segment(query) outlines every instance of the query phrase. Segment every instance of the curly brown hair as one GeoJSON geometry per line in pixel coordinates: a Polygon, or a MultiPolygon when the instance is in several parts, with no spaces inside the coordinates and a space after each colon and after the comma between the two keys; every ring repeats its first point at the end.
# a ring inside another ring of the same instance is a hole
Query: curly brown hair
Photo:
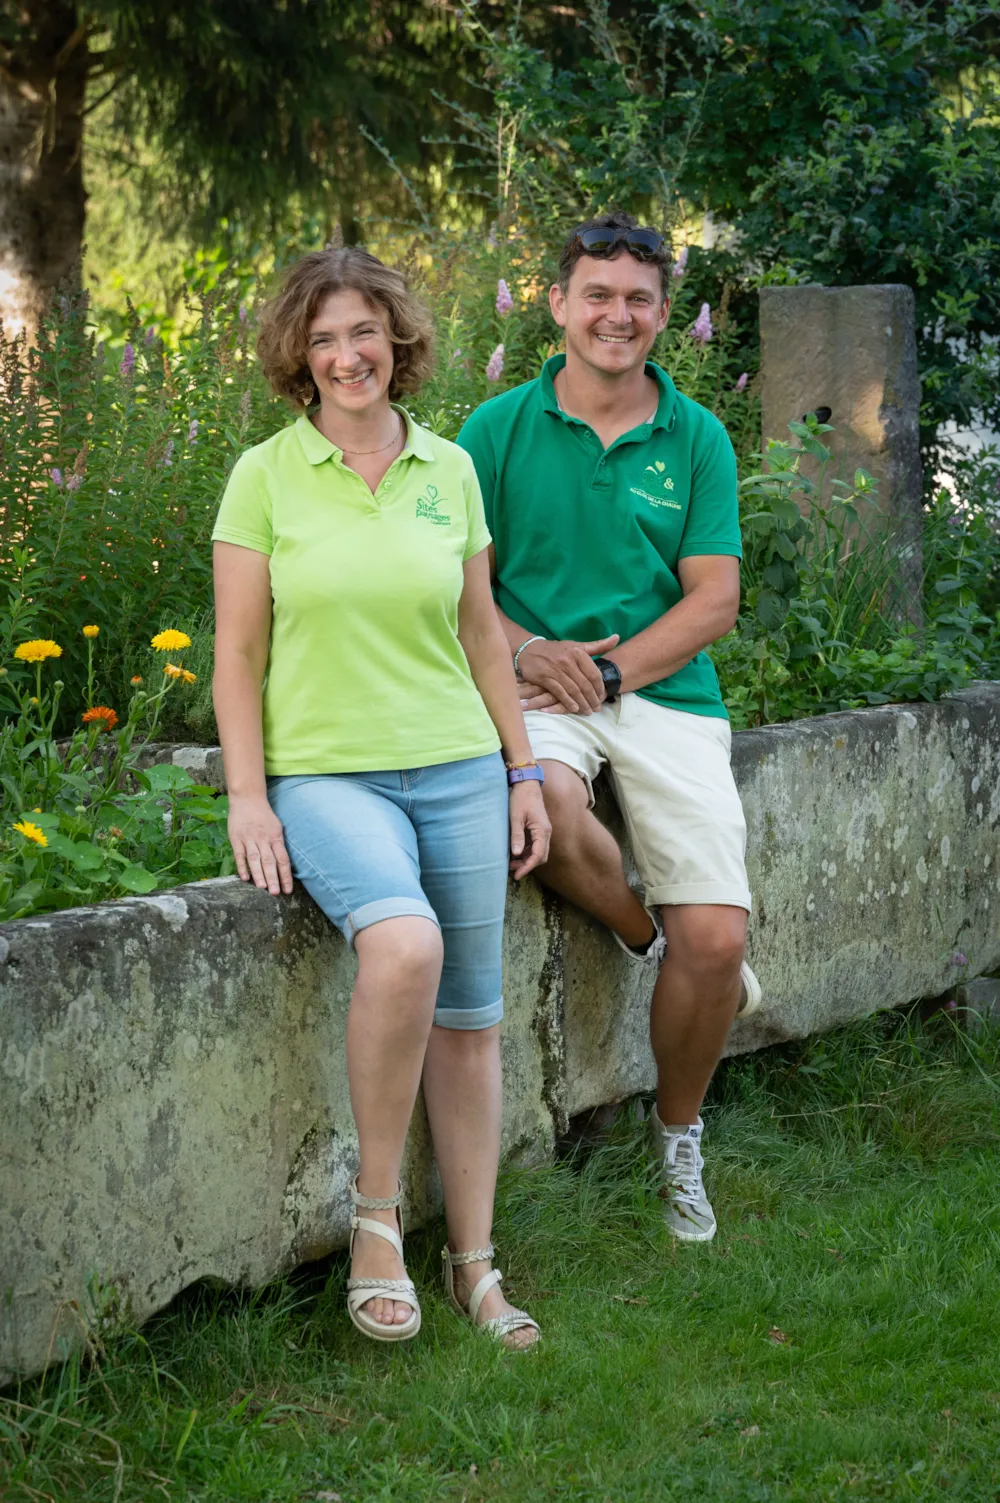
{"type": "Polygon", "coordinates": [[[371,307],[385,312],[394,356],[394,368],[389,390],[390,399],[416,392],[433,368],[433,325],[429,313],[415,298],[402,274],[361,248],[352,246],[309,253],[287,271],[277,292],[261,306],[257,353],[266,377],[274,391],[301,412],[319,400],[308,366],[308,331],[321,302],[332,293],[350,289],[362,294],[371,307]]]}

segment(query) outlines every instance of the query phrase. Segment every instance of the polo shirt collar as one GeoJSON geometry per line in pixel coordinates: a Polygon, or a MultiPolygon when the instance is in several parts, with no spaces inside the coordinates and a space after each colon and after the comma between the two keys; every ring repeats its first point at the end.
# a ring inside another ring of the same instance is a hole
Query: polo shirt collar
{"type": "MultiPolygon", "coordinates": [[[[310,464],[316,466],[333,457],[342,459],[342,451],[330,442],[311,421],[309,414],[302,414],[296,421],[295,426],[305,457],[310,464]]],[[[402,454],[410,454],[423,461],[433,462],[434,455],[430,434],[402,408],[393,404],[393,408],[405,422],[407,430],[407,440],[402,454]]]]}
{"type": "MultiPolygon", "coordinates": [[[[646,360],[644,372],[656,382],[659,394],[656,414],[650,427],[671,430],[675,423],[677,391],[670,376],[654,362],[646,360]]],[[[543,409],[565,419],[557,399],[554,387],[554,378],[566,363],[566,353],[560,353],[545,360],[540,375],[540,390],[543,409]]]]}

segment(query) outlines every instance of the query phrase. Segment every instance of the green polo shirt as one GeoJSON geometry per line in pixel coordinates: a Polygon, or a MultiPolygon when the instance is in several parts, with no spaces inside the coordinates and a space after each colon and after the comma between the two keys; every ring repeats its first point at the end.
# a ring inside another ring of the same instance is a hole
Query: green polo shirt
{"type": "Polygon", "coordinates": [[[272,630],[263,703],[265,769],[269,775],[412,769],[488,754],[498,750],[500,741],[474,682],[457,633],[464,563],[490,542],[474,467],[463,450],[423,428],[401,411],[409,432],[405,449],[388,470],[375,494],[306,416],[239,457],[222,500],[213,538],[269,555],[272,598],[272,630]]]}
{"type": "MultiPolygon", "coordinates": [[[[660,391],[655,417],[618,438],[607,450],[589,425],[560,411],[552,380],[566,359],[559,354],[545,362],[540,377],[485,402],[468,418],[457,439],[475,462],[496,554],[496,599],[503,612],[529,632],[551,639],[596,640],[617,632],[623,643],[642,631],[683,598],[677,570],[680,559],[702,555],[742,556],[738,521],[736,461],[723,424],[700,405],[678,392],[668,374],[650,361],[645,367],[660,391]]],[[[674,674],[638,690],[643,697],[677,710],[727,719],[714,666],[703,651],[674,674]]]]}

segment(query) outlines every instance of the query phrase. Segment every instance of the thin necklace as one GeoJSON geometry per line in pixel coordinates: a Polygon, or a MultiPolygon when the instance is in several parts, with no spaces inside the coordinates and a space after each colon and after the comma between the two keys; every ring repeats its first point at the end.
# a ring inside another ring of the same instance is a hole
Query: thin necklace
{"type": "Polygon", "coordinates": [[[402,429],[402,419],[397,415],[397,428],[395,433],[391,439],[385,444],[375,449],[367,451],[360,451],[349,449],[342,447],[342,452],[351,454],[357,457],[361,457],[382,452],[396,443],[401,435],[402,429]]]}

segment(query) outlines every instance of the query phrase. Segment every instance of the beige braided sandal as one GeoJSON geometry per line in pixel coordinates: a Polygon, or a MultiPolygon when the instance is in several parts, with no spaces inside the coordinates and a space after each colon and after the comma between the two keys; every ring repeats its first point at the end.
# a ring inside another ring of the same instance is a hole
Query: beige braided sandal
{"type": "MultiPolygon", "coordinates": [[[[371,1339],[389,1342],[407,1340],[416,1335],[421,1326],[421,1314],[413,1282],[409,1279],[349,1278],[347,1282],[349,1316],[356,1328],[371,1339]],[[363,1306],[376,1297],[396,1300],[411,1305],[412,1315],[404,1324],[388,1324],[380,1322],[365,1313],[363,1306]]],[[[358,1192],[356,1175],[350,1182],[349,1189],[355,1212],[352,1216],[349,1254],[352,1258],[356,1233],[360,1230],[380,1237],[391,1244],[403,1260],[403,1223],[400,1209],[401,1183],[394,1197],[380,1199],[367,1197],[358,1192]],[[399,1229],[398,1234],[380,1222],[356,1215],[357,1208],[373,1210],[395,1209],[399,1229]]]]}
{"type": "MultiPolygon", "coordinates": [[[[515,1309],[479,1323],[477,1317],[483,1298],[490,1289],[503,1281],[501,1273],[494,1269],[483,1276],[472,1291],[467,1307],[462,1305],[456,1295],[454,1285],[454,1268],[480,1261],[492,1261],[495,1250],[491,1243],[488,1247],[461,1253],[452,1253],[446,1245],[442,1250],[443,1277],[446,1293],[451,1304],[460,1315],[469,1319],[479,1329],[487,1332],[496,1340],[502,1342],[508,1334],[521,1329],[532,1329],[541,1335],[539,1324],[522,1310],[515,1309]]],[[[509,1347],[510,1350],[530,1350],[538,1341],[524,1347],[509,1347]]]]}

